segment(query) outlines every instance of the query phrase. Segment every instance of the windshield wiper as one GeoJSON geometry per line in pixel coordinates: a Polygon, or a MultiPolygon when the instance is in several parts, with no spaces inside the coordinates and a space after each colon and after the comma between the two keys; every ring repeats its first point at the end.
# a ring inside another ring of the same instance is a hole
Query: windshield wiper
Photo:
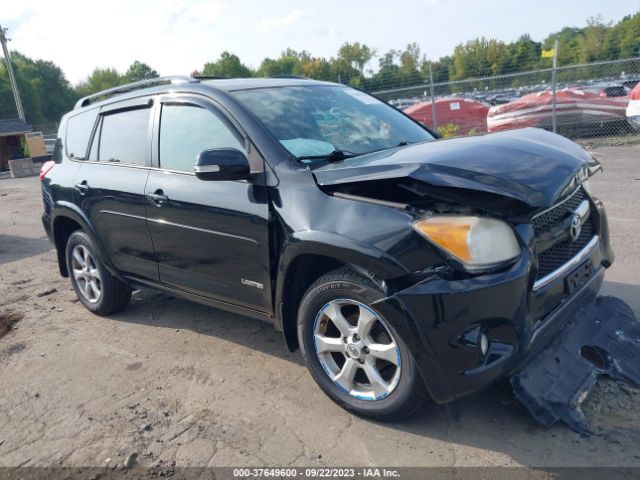
{"type": "Polygon", "coordinates": [[[343,150],[334,150],[328,154],[322,155],[317,155],[301,156],[296,158],[299,160],[326,160],[330,162],[335,162],[354,157],[358,155],[354,153],[343,150]]]}

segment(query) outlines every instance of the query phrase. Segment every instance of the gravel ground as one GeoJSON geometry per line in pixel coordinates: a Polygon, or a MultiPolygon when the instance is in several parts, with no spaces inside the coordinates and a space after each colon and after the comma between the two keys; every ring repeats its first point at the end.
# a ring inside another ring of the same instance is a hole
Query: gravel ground
{"type": "MultiPolygon", "coordinates": [[[[584,438],[561,424],[548,429],[537,426],[503,383],[461,402],[462,421],[453,422],[443,406],[429,405],[407,422],[382,424],[353,417],[329,401],[313,383],[297,353],[290,354],[271,325],[151,292],[136,292],[130,308],[108,319],[91,315],[76,301],[68,282],[58,275],[55,256],[40,223],[41,201],[37,178],[0,180],[0,313],[22,317],[0,341],[0,466],[112,466],[135,463],[159,471],[176,466],[332,466],[336,465],[421,466],[526,466],[541,470],[562,466],[640,466],[640,393],[616,382],[601,380],[584,406],[597,434],[584,438]]],[[[640,317],[640,234],[635,207],[640,201],[640,146],[596,147],[606,171],[593,181],[594,192],[607,203],[617,260],[608,273],[604,292],[624,298],[640,317]]]]}

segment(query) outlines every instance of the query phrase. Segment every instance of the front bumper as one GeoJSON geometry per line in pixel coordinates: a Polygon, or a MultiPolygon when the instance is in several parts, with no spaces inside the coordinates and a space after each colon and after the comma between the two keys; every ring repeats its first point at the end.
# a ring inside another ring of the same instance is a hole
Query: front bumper
{"type": "Polygon", "coordinates": [[[450,280],[436,275],[380,301],[412,322],[415,337],[408,343],[433,399],[439,403],[446,403],[479,390],[520,370],[549,343],[577,312],[596,298],[603,281],[605,268],[611,264],[613,256],[609,246],[606,216],[600,203],[595,200],[597,227],[595,240],[578,255],[580,259],[543,283],[535,282],[534,259],[531,252],[525,251],[519,261],[507,271],[458,280],[450,280]],[[569,279],[573,279],[577,270],[588,272],[579,285],[567,283],[569,279]],[[489,339],[489,349],[483,354],[480,347],[480,339],[483,334],[489,339]]]}

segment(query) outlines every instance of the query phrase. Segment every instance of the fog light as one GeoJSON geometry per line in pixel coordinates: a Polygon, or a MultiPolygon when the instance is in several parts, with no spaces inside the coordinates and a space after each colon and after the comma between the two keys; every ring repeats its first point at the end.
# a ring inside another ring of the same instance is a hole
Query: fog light
{"type": "Polygon", "coordinates": [[[480,340],[480,346],[481,352],[483,356],[486,355],[487,351],[488,351],[489,343],[488,337],[484,334],[482,334],[480,340]]]}

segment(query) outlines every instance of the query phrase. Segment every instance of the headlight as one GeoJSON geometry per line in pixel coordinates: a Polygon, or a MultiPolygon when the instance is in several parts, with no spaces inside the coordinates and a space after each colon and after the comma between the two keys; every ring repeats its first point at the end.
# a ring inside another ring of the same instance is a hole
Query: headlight
{"type": "Polygon", "coordinates": [[[435,216],[414,222],[413,228],[424,237],[463,263],[468,270],[475,271],[489,269],[514,259],[520,255],[521,249],[519,244],[511,227],[501,220],[489,218],[469,216],[435,216]]]}
{"type": "Polygon", "coordinates": [[[591,187],[589,181],[590,180],[585,180],[582,184],[582,186],[586,192],[589,196],[593,196],[592,193],[591,187]]]}

